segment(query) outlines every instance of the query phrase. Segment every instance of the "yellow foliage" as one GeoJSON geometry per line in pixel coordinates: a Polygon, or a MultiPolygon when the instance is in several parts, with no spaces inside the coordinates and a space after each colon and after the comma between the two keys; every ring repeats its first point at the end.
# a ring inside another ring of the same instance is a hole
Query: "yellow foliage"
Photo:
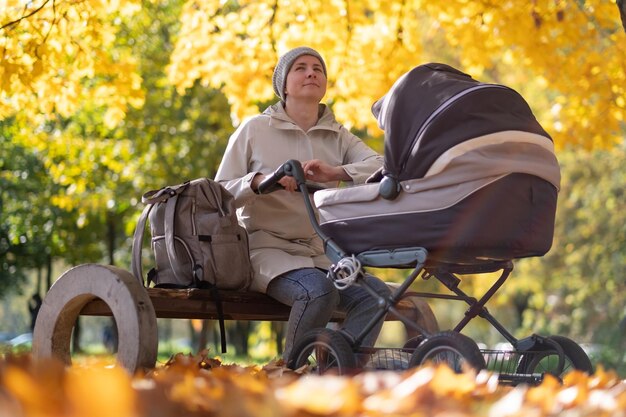
{"type": "Polygon", "coordinates": [[[622,141],[625,96],[623,86],[626,80],[626,41],[615,2],[588,0],[584,2],[539,1],[475,2],[461,0],[441,2],[367,0],[294,2],[288,0],[278,1],[202,2],[189,0],[181,16],[182,29],[172,56],[168,74],[171,81],[181,92],[198,79],[207,85],[224,89],[238,120],[258,111],[254,103],[272,99],[271,78],[273,67],[281,54],[298,45],[308,45],[319,50],[326,59],[329,72],[328,100],[332,102],[338,118],[347,125],[377,129],[369,112],[371,104],[388,90],[397,77],[414,66],[433,60],[443,60],[459,67],[477,78],[509,83],[513,88],[525,90],[530,83],[545,96],[538,104],[540,120],[553,135],[558,146],[572,145],[587,148],[607,147],[622,141]],[[447,52],[439,50],[436,38],[443,35],[447,52]],[[517,76],[509,80],[511,71],[517,76]]]}
{"type": "MultiPolygon", "coordinates": [[[[222,89],[228,98],[236,121],[259,111],[257,103],[274,99],[271,83],[272,70],[280,55],[293,47],[305,44],[318,49],[325,57],[330,75],[327,99],[344,125],[370,129],[371,134],[380,134],[370,113],[371,104],[383,95],[403,72],[426,61],[445,61],[482,80],[506,83],[524,94],[559,147],[571,145],[588,149],[606,147],[621,142],[626,114],[626,40],[615,1],[591,0],[572,2],[550,0],[487,2],[461,0],[441,1],[336,0],[297,2],[292,0],[186,1],[180,16],[180,29],[168,69],[168,80],[182,93],[198,79],[203,85],[222,89]]],[[[69,117],[87,101],[107,109],[104,122],[110,128],[122,122],[129,106],[142,106],[143,96],[136,56],[116,43],[120,19],[142,12],[140,0],[66,0],[25,2],[6,0],[0,12],[0,120],[17,113],[26,114],[36,123],[55,114],[69,117]]]]}
{"type": "Polygon", "coordinates": [[[130,16],[141,8],[139,0],[125,1],[116,0],[52,1],[39,0],[31,2],[15,1],[5,2],[8,6],[0,8],[0,88],[0,119],[19,113],[30,117],[34,122],[39,117],[52,117],[57,114],[68,118],[93,97],[98,105],[112,109],[107,116],[107,123],[111,128],[122,120],[129,105],[138,106],[143,105],[143,93],[141,89],[141,80],[136,71],[136,58],[118,48],[116,55],[111,53],[119,27],[115,23],[115,16],[130,16]]]}
{"type": "MultiPolygon", "coordinates": [[[[50,133],[39,130],[33,131],[28,123],[24,123],[21,131],[12,137],[13,141],[43,156],[42,160],[49,174],[56,183],[64,188],[64,192],[50,197],[52,204],[67,211],[77,208],[80,214],[95,211],[110,199],[115,200],[117,191],[111,184],[102,181],[102,167],[112,173],[112,180],[134,181],[137,176],[138,165],[127,163],[133,151],[133,142],[129,139],[105,139],[80,136],[74,133],[56,130],[50,133]]],[[[114,107],[110,107],[108,111],[114,117],[122,117],[112,113],[116,111],[114,107]]],[[[20,114],[18,118],[28,119],[26,115],[20,114]]]]}

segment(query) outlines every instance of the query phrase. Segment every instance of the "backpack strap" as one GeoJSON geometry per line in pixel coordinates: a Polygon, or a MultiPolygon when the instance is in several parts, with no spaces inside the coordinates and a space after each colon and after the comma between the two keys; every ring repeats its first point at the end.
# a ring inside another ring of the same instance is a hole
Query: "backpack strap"
{"type": "Polygon", "coordinates": [[[174,196],[167,199],[165,211],[164,227],[166,250],[171,267],[174,274],[179,282],[183,280],[185,273],[177,257],[175,245],[175,216],[176,204],[178,200],[179,193],[176,193],[174,196]]]}
{"type": "MultiPolygon", "coordinates": [[[[223,227],[227,227],[232,225],[230,218],[224,210],[223,205],[223,200],[221,194],[221,185],[214,181],[207,179],[209,191],[209,195],[205,195],[207,199],[212,200],[211,203],[219,212],[220,225],[223,227]]],[[[218,290],[216,286],[212,285],[205,281],[201,278],[197,281],[200,286],[208,286],[211,291],[213,299],[215,303],[217,312],[220,335],[221,346],[222,354],[227,352],[226,336],[223,311],[221,298],[218,290]]],[[[215,276],[217,276],[217,268],[214,261],[214,256],[211,256],[209,260],[215,276]]],[[[212,252],[212,245],[210,245],[211,250],[212,252]]]]}
{"type": "Polygon", "coordinates": [[[189,183],[188,181],[181,184],[170,186],[165,187],[158,190],[152,190],[147,192],[142,195],[142,202],[145,204],[154,204],[166,201],[168,199],[183,192],[186,187],[189,183]]]}
{"type": "Polygon", "coordinates": [[[132,245],[131,270],[136,278],[144,285],[144,282],[142,273],[141,256],[144,230],[148,216],[153,206],[152,204],[147,204],[144,208],[138,220],[134,233],[132,245]]]}
{"type": "Polygon", "coordinates": [[[134,232],[132,245],[131,270],[134,276],[145,286],[142,269],[141,256],[143,241],[143,237],[148,216],[155,204],[165,201],[174,196],[176,196],[184,190],[188,182],[173,186],[164,187],[158,190],[152,190],[147,192],[142,195],[142,203],[146,204],[139,218],[134,232]]]}
{"type": "Polygon", "coordinates": [[[227,353],[227,347],[225,325],[224,323],[225,319],[223,312],[222,300],[218,290],[217,286],[213,285],[206,281],[198,281],[198,287],[201,288],[210,290],[211,294],[216,307],[220,336],[221,345],[221,349],[222,353],[227,353]]]}
{"type": "Polygon", "coordinates": [[[221,194],[221,185],[218,183],[211,180],[207,180],[209,187],[208,186],[210,195],[206,195],[207,199],[212,200],[211,202],[214,207],[216,207],[219,212],[220,224],[223,227],[227,227],[232,225],[230,218],[224,210],[223,205],[223,200],[221,194]]]}
{"type": "MultiPolygon", "coordinates": [[[[209,285],[216,306],[220,333],[221,345],[222,353],[226,353],[227,349],[226,344],[226,338],[225,331],[224,318],[222,304],[220,296],[216,285],[209,284],[208,282],[202,280],[198,280],[199,285],[209,285]]],[[[211,256],[210,259],[211,267],[214,272],[214,276],[217,276],[217,270],[214,259],[214,256],[211,256]]],[[[211,252],[213,252],[213,246],[210,244],[211,252]]]]}

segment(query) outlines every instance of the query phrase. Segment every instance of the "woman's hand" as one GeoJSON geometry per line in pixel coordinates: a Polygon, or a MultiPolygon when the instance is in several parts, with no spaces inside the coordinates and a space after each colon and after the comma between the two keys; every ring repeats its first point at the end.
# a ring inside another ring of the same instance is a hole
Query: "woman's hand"
{"type": "Polygon", "coordinates": [[[296,181],[293,177],[285,176],[278,181],[279,185],[280,183],[286,191],[293,192],[297,190],[298,189],[296,181]]]}
{"type": "Polygon", "coordinates": [[[253,178],[251,182],[251,188],[255,193],[259,191],[258,190],[259,184],[267,177],[263,174],[257,173],[253,178]]]}
{"type": "MultiPolygon", "coordinates": [[[[286,190],[292,192],[297,190],[297,184],[295,180],[291,177],[286,176],[282,178],[277,182],[286,190]]],[[[253,191],[257,192],[259,185],[266,177],[266,175],[260,173],[255,175],[251,183],[251,187],[253,191]]]]}
{"type": "MultiPolygon", "coordinates": [[[[302,163],[303,170],[305,174],[305,179],[320,183],[325,183],[329,182],[350,180],[351,178],[341,166],[334,167],[321,160],[315,159],[314,160],[306,161],[302,163]]],[[[294,178],[289,176],[285,176],[277,182],[287,191],[293,192],[297,190],[297,184],[294,178]]],[[[260,183],[267,177],[263,174],[258,174],[252,179],[251,188],[256,192],[260,183]]]]}
{"type": "Polygon", "coordinates": [[[305,178],[312,181],[322,183],[334,181],[350,180],[350,177],[341,166],[334,167],[318,159],[307,161],[305,161],[302,165],[305,174],[305,178]]]}

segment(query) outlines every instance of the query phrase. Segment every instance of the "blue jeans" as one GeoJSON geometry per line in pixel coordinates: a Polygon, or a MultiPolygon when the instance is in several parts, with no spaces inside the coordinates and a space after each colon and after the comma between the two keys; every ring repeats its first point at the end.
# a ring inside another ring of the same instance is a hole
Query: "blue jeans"
{"type": "MultiPolygon", "coordinates": [[[[334,285],[330,278],[326,277],[326,272],[315,268],[304,268],[290,271],[275,278],[268,285],[267,294],[273,298],[291,307],[288,323],[283,358],[287,361],[295,342],[310,330],[326,326],[335,310],[346,312],[346,318],[342,324],[342,331],[353,338],[357,337],[365,326],[373,319],[379,308],[371,295],[363,288],[356,284],[340,291],[334,285]]],[[[383,297],[389,297],[390,291],[386,284],[374,276],[366,275],[364,279],[383,297]]],[[[373,346],[382,328],[382,318],[363,340],[362,346],[373,346]]]]}

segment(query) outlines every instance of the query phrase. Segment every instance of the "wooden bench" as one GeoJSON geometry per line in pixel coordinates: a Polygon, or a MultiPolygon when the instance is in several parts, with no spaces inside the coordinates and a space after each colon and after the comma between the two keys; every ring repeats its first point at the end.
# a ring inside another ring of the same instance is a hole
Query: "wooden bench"
{"type": "MultiPolygon", "coordinates": [[[[218,319],[217,308],[210,291],[201,289],[168,289],[146,288],[130,272],[117,267],[94,264],[85,264],[70,269],[55,282],[45,297],[37,318],[33,338],[33,354],[35,358],[57,357],[66,363],[71,364],[70,341],[73,327],[79,315],[103,316],[114,316],[118,327],[118,348],[117,361],[131,373],[141,368],[153,368],[156,363],[158,347],[157,318],[218,319]]],[[[284,321],[288,319],[290,308],[263,294],[251,292],[220,291],[224,319],[229,320],[284,321]]],[[[427,303],[422,299],[407,293],[396,307],[405,316],[422,328],[430,332],[438,331],[437,322],[427,303]]],[[[338,312],[333,315],[332,321],[340,321],[344,317],[338,312]]],[[[415,332],[410,326],[406,326],[408,336],[413,336],[415,332]]],[[[385,320],[399,320],[392,313],[385,320]]]]}

